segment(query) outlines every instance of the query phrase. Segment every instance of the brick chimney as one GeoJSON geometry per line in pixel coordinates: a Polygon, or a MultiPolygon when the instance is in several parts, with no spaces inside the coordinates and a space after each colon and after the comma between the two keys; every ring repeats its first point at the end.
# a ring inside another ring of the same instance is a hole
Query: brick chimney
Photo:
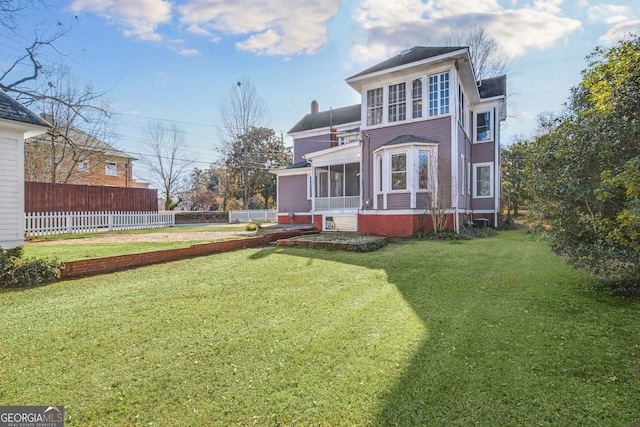
{"type": "Polygon", "coordinates": [[[311,113],[313,114],[318,113],[319,109],[318,101],[314,100],[311,103],[311,113]]]}

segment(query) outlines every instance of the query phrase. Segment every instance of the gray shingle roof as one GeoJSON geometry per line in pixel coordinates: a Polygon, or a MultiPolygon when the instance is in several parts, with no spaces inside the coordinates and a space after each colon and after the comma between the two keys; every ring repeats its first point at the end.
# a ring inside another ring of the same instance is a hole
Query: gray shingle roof
{"type": "Polygon", "coordinates": [[[0,119],[4,119],[28,124],[38,126],[49,128],[51,127],[51,125],[32,112],[1,90],[0,91],[0,119]]]}
{"type": "Polygon", "coordinates": [[[481,98],[490,98],[498,96],[506,96],[507,90],[506,79],[506,75],[505,75],[484,79],[479,82],[478,87],[479,93],[481,98]]]}
{"type": "Polygon", "coordinates": [[[312,165],[307,161],[305,160],[303,161],[288,165],[285,169],[296,169],[309,167],[312,165]]]}
{"type": "Polygon", "coordinates": [[[360,122],[361,118],[361,104],[357,104],[351,106],[338,108],[327,111],[312,113],[305,115],[294,127],[289,130],[289,133],[294,133],[312,129],[326,128],[343,124],[355,122],[360,122]]]}
{"type": "Polygon", "coordinates": [[[427,143],[438,144],[439,142],[435,140],[427,138],[406,134],[408,135],[403,135],[399,136],[381,146],[390,146],[403,144],[410,143],[427,143]]]}
{"type": "Polygon", "coordinates": [[[347,80],[400,66],[445,54],[464,49],[468,49],[465,47],[428,47],[416,46],[369,68],[348,78],[347,80]]]}

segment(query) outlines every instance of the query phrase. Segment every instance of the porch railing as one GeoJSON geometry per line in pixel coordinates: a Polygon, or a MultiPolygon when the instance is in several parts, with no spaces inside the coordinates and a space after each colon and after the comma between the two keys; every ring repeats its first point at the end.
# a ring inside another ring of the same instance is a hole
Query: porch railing
{"type": "Polygon", "coordinates": [[[360,205],[361,197],[359,196],[345,196],[343,197],[325,197],[315,198],[315,210],[322,210],[345,209],[357,209],[361,207],[360,205]]]}

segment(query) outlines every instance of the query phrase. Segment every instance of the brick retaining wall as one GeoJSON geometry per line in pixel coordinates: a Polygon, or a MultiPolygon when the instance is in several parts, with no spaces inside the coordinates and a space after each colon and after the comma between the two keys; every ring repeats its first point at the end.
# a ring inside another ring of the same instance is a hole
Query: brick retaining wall
{"type": "Polygon", "coordinates": [[[75,278],[99,274],[110,273],[115,271],[176,260],[190,257],[199,256],[242,249],[262,246],[277,240],[300,236],[304,230],[298,229],[288,231],[266,234],[262,236],[217,242],[198,244],[185,248],[163,250],[134,254],[122,255],[65,262],[63,264],[62,279],[75,278]]]}

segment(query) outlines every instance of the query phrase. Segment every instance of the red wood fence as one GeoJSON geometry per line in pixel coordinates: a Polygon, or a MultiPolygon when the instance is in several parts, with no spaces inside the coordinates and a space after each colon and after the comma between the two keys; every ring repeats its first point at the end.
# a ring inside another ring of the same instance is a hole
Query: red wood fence
{"type": "Polygon", "coordinates": [[[158,212],[157,190],[153,189],[79,185],[69,184],[57,184],[37,182],[25,182],[25,213],[62,212],[108,212],[112,211],[127,212],[158,212]]]}

